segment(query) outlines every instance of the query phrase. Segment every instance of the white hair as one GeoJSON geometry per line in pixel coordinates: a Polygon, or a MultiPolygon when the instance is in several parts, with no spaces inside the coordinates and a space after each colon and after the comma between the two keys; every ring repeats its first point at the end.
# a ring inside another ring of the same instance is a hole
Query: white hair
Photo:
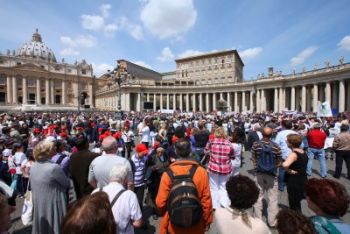
{"type": "Polygon", "coordinates": [[[128,173],[128,169],[127,165],[123,164],[116,164],[111,170],[109,176],[110,181],[115,181],[121,183],[122,183],[126,180],[128,173]]]}

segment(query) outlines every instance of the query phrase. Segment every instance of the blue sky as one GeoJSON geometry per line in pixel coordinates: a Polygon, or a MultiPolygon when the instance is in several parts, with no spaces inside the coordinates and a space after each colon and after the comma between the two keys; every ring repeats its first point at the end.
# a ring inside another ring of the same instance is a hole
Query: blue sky
{"type": "Polygon", "coordinates": [[[126,59],[160,72],[175,71],[175,58],[219,50],[237,49],[245,63],[244,72],[244,79],[248,80],[262,73],[266,74],[268,67],[272,66],[286,74],[291,73],[293,68],[298,72],[305,66],[307,70],[312,69],[316,63],[319,67],[323,67],[326,60],[330,60],[331,64],[338,63],[339,57],[344,56],[346,62],[350,61],[350,1],[346,0],[283,0],[176,0],[126,0],[104,1],[91,0],[79,1],[57,0],[53,1],[35,0],[30,1],[24,0],[13,1],[7,0],[0,0],[0,21],[3,25],[0,29],[0,51],[4,53],[8,49],[16,49],[31,38],[35,28],[39,29],[44,41],[54,52],[59,61],[63,58],[68,62],[85,59],[94,66],[97,75],[116,65],[116,59],[126,59]]]}

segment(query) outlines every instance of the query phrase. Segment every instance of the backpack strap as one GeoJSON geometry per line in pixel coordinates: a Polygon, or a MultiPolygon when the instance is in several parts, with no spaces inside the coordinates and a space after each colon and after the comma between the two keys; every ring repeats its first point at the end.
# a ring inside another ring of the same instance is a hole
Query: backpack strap
{"type": "Polygon", "coordinates": [[[118,192],[114,198],[111,203],[111,206],[112,208],[118,199],[122,194],[123,193],[127,190],[123,189],[122,190],[118,192]]]}
{"type": "Polygon", "coordinates": [[[63,160],[66,156],[65,154],[61,154],[57,161],[56,160],[56,164],[60,165],[63,160]]]}
{"type": "MultiPolygon", "coordinates": [[[[176,175],[176,177],[173,172],[169,167],[166,171],[166,172],[170,178],[172,182],[175,179],[185,179],[189,178],[192,179],[195,172],[198,167],[199,166],[195,164],[193,165],[192,166],[187,174],[180,175],[176,175]]],[[[177,164],[180,165],[189,165],[187,164],[177,164]]]]}

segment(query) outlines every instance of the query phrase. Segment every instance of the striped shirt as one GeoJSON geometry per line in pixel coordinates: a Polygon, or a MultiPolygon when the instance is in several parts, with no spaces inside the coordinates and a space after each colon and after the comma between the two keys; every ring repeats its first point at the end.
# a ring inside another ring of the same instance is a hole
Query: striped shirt
{"type": "Polygon", "coordinates": [[[209,153],[210,159],[209,157],[208,170],[211,172],[216,174],[225,175],[232,173],[233,169],[231,161],[232,160],[234,159],[234,149],[231,142],[226,139],[214,138],[207,143],[205,150],[206,153],[209,153]]]}
{"type": "Polygon", "coordinates": [[[137,154],[134,154],[131,158],[131,160],[134,166],[134,186],[137,187],[143,186],[145,184],[144,179],[145,179],[146,167],[146,162],[148,158],[148,155],[143,157],[139,158],[137,154]]]}
{"type": "Polygon", "coordinates": [[[276,168],[280,166],[281,162],[281,150],[279,146],[275,143],[270,140],[268,140],[262,139],[262,140],[258,142],[254,142],[253,146],[251,150],[252,156],[252,161],[254,169],[257,169],[257,163],[258,159],[262,152],[262,146],[261,144],[267,145],[271,143],[272,145],[272,152],[275,158],[275,160],[276,168]]]}

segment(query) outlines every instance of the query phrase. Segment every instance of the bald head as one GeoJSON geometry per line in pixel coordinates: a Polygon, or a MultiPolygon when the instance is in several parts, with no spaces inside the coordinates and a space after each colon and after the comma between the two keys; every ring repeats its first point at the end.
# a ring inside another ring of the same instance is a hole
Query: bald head
{"type": "Polygon", "coordinates": [[[115,153],[117,149],[117,143],[114,137],[110,136],[109,136],[105,138],[104,139],[102,143],[102,149],[107,153],[115,153]]]}
{"type": "Polygon", "coordinates": [[[271,137],[273,133],[273,129],[269,127],[264,127],[263,132],[262,133],[263,137],[267,138],[271,138],[271,137]]]}

